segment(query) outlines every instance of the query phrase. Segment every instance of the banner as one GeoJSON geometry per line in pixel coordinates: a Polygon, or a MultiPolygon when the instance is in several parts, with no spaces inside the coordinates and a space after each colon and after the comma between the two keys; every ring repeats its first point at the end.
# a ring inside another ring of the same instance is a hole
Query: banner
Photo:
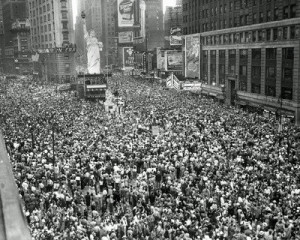
{"type": "Polygon", "coordinates": [[[182,70],[183,65],[183,61],[182,52],[176,51],[167,51],[167,71],[178,70],[182,70]]]}
{"type": "Polygon", "coordinates": [[[180,90],[181,85],[180,82],[176,76],[172,73],[171,74],[166,80],[166,87],[168,88],[172,88],[178,90],[180,90]]]}
{"type": "Polygon", "coordinates": [[[132,47],[124,47],[123,50],[123,67],[126,68],[133,68],[134,66],[134,54],[133,54],[134,52],[132,47]]]}
{"type": "Polygon", "coordinates": [[[169,88],[173,88],[173,79],[171,74],[166,80],[166,87],[169,88]]]}
{"type": "Polygon", "coordinates": [[[117,5],[118,11],[118,26],[121,27],[132,27],[134,23],[134,0],[118,0],[118,7],[117,5]]]}
{"type": "Polygon", "coordinates": [[[186,73],[186,77],[190,77],[192,78],[199,77],[200,69],[200,40],[199,35],[193,36],[186,36],[186,73]]]}
{"type": "Polygon", "coordinates": [[[178,90],[180,90],[180,82],[177,77],[173,74],[172,73],[173,77],[173,87],[178,90]]]}
{"type": "Polygon", "coordinates": [[[185,90],[194,91],[201,90],[201,88],[202,84],[199,82],[187,82],[189,81],[182,83],[182,89],[185,90]]]}
{"type": "Polygon", "coordinates": [[[118,35],[119,39],[119,43],[129,43],[133,42],[133,32],[131,31],[127,31],[125,32],[119,32],[118,35]]]}

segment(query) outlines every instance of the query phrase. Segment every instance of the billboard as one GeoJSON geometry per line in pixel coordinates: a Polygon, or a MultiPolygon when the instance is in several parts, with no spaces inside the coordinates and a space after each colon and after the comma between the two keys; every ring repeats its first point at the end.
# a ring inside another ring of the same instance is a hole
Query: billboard
{"type": "Polygon", "coordinates": [[[133,42],[133,32],[131,31],[128,31],[124,32],[120,32],[118,33],[119,43],[129,43],[133,42]]]}
{"type": "Polygon", "coordinates": [[[166,65],[165,56],[165,51],[163,50],[160,49],[162,48],[157,48],[157,69],[164,70],[162,71],[166,70],[166,66],[165,63],[166,65]]]}
{"type": "Polygon", "coordinates": [[[180,27],[174,27],[170,29],[170,46],[178,46],[182,45],[182,31],[180,27]]]}
{"type": "Polygon", "coordinates": [[[133,68],[134,66],[134,52],[132,47],[124,47],[123,50],[123,67],[126,68],[133,68]]]}
{"type": "Polygon", "coordinates": [[[167,51],[167,71],[178,70],[182,70],[183,63],[183,59],[182,52],[180,51],[167,51]]]}
{"type": "Polygon", "coordinates": [[[134,0],[118,0],[118,7],[117,5],[118,11],[118,26],[121,27],[132,27],[134,23],[134,0]]]}
{"type": "Polygon", "coordinates": [[[190,77],[192,78],[199,77],[200,71],[200,39],[199,35],[193,35],[191,36],[186,36],[185,46],[186,52],[186,77],[190,77]]]}

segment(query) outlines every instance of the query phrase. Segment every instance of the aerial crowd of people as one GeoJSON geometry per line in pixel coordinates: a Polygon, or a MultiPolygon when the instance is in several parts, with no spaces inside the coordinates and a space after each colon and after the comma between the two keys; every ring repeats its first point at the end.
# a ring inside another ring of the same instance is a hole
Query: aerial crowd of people
{"type": "Polygon", "coordinates": [[[25,214],[33,239],[38,240],[194,240],[233,240],[300,240],[300,200],[299,129],[287,121],[279,133],[275,116],[266,116],[219,103],[209,98],[165,88],[158,83],[143,79],[115,75],[108,80],[109,90],[113,93],[117,92],[124,101],[125,105],[121,114],[107,112],[99,102],[77,99],[75,92],[58,92],[56,86],[33,84],[29,78],[10,82],[7,94],[1,97],[1,126],[23,204],[25,214]]]}

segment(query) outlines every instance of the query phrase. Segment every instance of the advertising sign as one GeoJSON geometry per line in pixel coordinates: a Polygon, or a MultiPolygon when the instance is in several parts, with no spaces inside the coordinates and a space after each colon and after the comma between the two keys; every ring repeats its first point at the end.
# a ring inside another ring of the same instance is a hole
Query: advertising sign
{"type": "Polygon", "coordinates": [[[120,32],[118,33],[119,39],[119,43],[129,43],[133,42],[133,32],[131,31],[127,31],[125,32],[120,32]]]}
{"type": "Polygon", "coordinates": [[[121,27],[132,27],[134,23],[134,0],[118,0],[118,26],[121,27]]]}
{"type": "Polygon", "coordinates": [[[165,65],[166,61],[165,60],[165,51],[161,50],[161,48],[157,48],[157,69],[164,70],[162,71],[166,70],[166,66],[165,65]]]}
{"type": "Polygon", "coordinates": [[[167,71],[178,70],[182,70],[183,62],[182,52],[180,51],[167,51],[167,71]]]}
{"type": "Polygon", "coordinates": [[[123,50],[123,64],[124,68],[133,68],[134,66],[134,52],[132,47],[124,47],[123,50]]]}
{"type": "Polygon", "coordinates": [[[182,45],[182,31],[180,27],[174,27],[170,29],[170,46],[177,46],[182,45]]]}
{"type": "Polygon", "coordinates": [[[170,46],[177,46],[182,45],[182,36],[173,35],[175,36],[170,36],[170,46]]]}
{"type": "Polygon", "coordinates": [[[201,90],[202,84],[199,82],[186,82],[182,83],[182,89],[185,90],[194,91],[201,90]]]}
{"type": "Polygon", "coordinates": [[[194,35],[192,36],[186,36],[186,77],[190,77],[192,78],[199,77],[200,71],[200,40],[199,35],[194,35]]]}

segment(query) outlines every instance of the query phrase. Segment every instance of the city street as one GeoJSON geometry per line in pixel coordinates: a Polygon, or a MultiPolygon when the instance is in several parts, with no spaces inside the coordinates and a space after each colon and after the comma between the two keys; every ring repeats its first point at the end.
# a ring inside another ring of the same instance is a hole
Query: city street
{"type": "Polygon", "coordinates": [[[103,106],[96,102],[78,100],[73,92],[56,92],[55,87],[32,85],[29,80],[10,82],[8,93],[1,102],[3,120],[1,125],[14,171],[16,181],[25,206],[24,210],[34,239],[171,239],[299,239],[300,213],[300,187],[298,149],[299,128],[285,123],[282,132],[278,133],[275,119],[220,104],[211,99],[169,89],[141,78],[135,79],[129,76],[114,76],[107,82],[111,93],[118,91],[125,103],[122,116],[106,112],[103,106]],[[24,81],[30,84],[24,89],[24,81]],[[272,235],[276,238],[265,238],[272,235]]]}

